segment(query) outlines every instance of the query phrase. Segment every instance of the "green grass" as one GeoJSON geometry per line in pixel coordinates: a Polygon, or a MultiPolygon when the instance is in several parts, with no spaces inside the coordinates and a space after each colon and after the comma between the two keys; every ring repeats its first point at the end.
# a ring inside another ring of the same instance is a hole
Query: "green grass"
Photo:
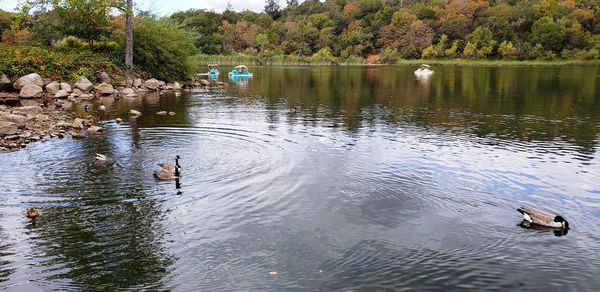
{"type": "Polygon", "coordinates": [[[210,55],[198,54],[190,58],[191,63],[195,66],[199,66],[213,63],[223,65],[237,65],[241,64],[250,65],[263,65],[286,66],[301,66],[306,65],[315,66],[344,65],[364,65],[364,58],[352,56],[346,59],[337,58],[325,59],[318,59],[304,56],[282,55],[259,56],[247,55],[210,55]]]}
{"type": "Polygon", "coordinates": [[[600,61],[596,60],[497,60],[475,59],[431,59],[423,60],[425,59],[405,60],[401,59],[396,62],[396,65],[418,65],[424,63],[432,65],[445,65],[452,66],[450,65],[463,66],[569,66],[580,65],[600,65],[600,61]]]}

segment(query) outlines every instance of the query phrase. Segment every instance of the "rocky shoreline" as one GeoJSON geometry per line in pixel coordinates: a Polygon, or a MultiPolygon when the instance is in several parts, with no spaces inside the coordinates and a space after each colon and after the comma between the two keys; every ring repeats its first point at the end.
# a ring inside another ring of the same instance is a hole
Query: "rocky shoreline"
{"type": "MultiPolygon", "coordinates": [[[[100,101],[105,97],[110,97],[115,99],[126,98],[136,98],[150,92],[179,91],[183,88],[178,82],[168,83],[152,78],[145,81],[139,78],[122,81],[113,86],[111,78],[105,72],[101,72],[98,77],[100,83],[94,85],[83,75],[74,85],[44,78],[35,73],[28,74],[12,82],[4,74],[0,74],[0,152],[10,151],[24,148],[30,143],[51,138],[64,138],[69,132],[74,139],[83,138],[101,133],[104,129],[98,125],[96,119],[90,115],[83,117],[65,109],[71,108],[73,104],[85,101],[100,101]]],[[[117,118],[117,122],[121,119],[117,118]]]]}

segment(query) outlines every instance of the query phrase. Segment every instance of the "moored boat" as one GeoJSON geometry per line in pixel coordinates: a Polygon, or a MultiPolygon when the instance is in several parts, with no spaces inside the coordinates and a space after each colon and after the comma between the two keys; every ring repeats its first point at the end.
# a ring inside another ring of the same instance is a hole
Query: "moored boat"
{"type": "Polygon", "coordinates": [[[237,65],[230,73],[229,71],[229,76],[232,77],[251,77],[254,75],[248,71],[248,67],[244,65],[237,65]]]}

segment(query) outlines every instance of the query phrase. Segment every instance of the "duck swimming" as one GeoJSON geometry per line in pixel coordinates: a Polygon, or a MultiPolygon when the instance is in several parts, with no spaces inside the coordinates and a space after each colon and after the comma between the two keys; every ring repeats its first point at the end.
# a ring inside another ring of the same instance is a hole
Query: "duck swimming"
{"type": "Polygon", "coordinates": [[[181,168],[178,161],[179,161],[180,157],[178,154],[175,159],[175,165],[168,163],[160,163],[158,164],[162,169],[167,171],[174,172],[176,168],[181,168]]]}
{"type": "Polygon", "coordinates": [[[38,216],[39,218],[40,214],[38,210],[34,208],[30,208],[27,210],[26,217],[33,220],[35,220],[38,216]]]}
{"type": "Polygon", "coordinates": [[[523,215],[525,221],[531,224],[548,227],[562,229],[569,229],[569,223],[561,216],[548,213],[531,208],[522,207],[516,210],[523,215]]]}

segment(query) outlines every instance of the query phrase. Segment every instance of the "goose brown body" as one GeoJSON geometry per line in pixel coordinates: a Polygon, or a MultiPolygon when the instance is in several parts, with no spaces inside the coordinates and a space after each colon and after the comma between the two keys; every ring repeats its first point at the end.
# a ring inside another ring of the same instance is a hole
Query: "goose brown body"
{"type": "Polygon", "coordinates": [[[569,227],[568,222],[561,216],[552,214],[531,208],[526,207],[522,207],[517,209],[524,217],[524,219],[530,223],[542,226],[550,227],[555,228],[564,228],[568,229],[569,227]]]}

